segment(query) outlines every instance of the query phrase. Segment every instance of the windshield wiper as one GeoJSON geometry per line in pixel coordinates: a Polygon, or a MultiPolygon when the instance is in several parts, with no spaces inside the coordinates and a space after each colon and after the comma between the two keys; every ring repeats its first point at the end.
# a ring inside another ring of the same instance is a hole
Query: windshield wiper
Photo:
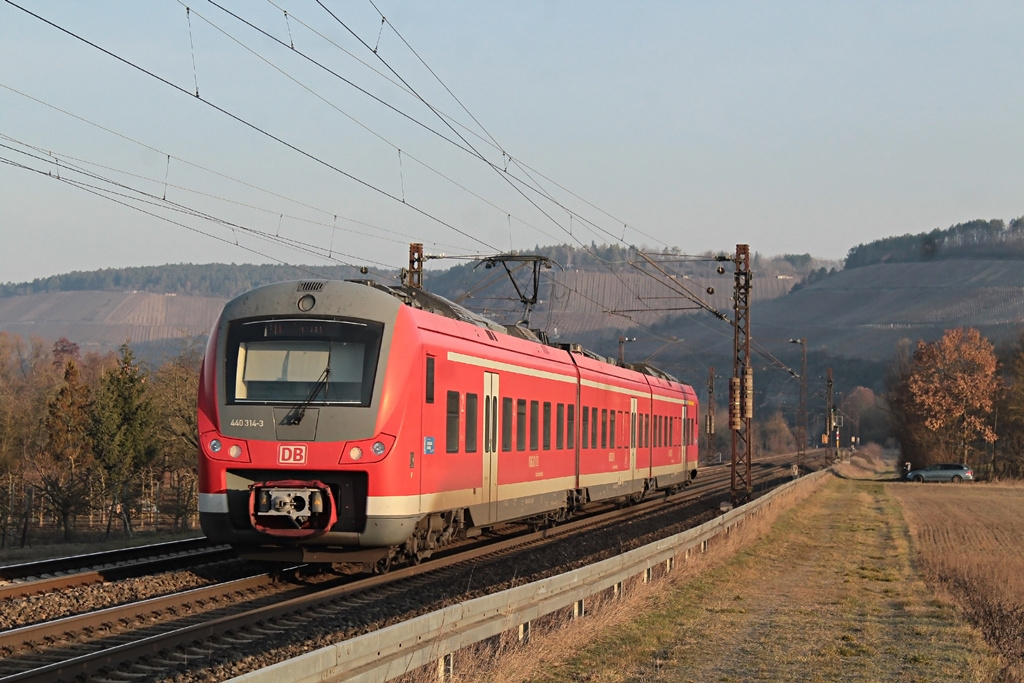
{"type": "Polygon", "coordinates": [[[286,425],[299,425],[304,416],[306,409],[310,406],[322,389],[326,389],[330,372],[330,367],[328,366],[323,371],[305,399],[300,403],[295,405],[292,410],[282,423],[286,425]]]}

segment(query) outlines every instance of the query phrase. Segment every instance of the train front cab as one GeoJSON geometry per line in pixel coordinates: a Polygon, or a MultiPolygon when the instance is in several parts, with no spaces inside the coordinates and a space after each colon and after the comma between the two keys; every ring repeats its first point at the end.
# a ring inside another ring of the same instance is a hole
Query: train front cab
{"type": "Polygon", "coordinates": [[[412,409],[407,400],[409,382],[423,382],[415,358],[419,335],[393,296],[351,283],[325,283],[314,306],[301,309],[302,292],[291,283],[260,288],[229,302],[211,336],[202,369],[199,403],[200,522],[209,539],[245,548],[276,546],[287,548],[378,548],[403,543],[421,520],[417,453],[419,449],[418,408],[412,409]]]}

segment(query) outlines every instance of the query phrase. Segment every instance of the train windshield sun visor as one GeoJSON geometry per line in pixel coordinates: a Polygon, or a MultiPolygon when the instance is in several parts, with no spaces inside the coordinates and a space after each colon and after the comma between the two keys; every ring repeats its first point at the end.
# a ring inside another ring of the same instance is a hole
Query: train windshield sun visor
{"type": "Polygon", "coordinates": [[[295,407],[290,418],[299,420],[307,407],[317,405],[340,405],[369,406],[371,398],[383,332],[383,324],[363,321],[289,318],[233,322],[229,328],[225,375],[229,403],[289,404],[295,407]]]}

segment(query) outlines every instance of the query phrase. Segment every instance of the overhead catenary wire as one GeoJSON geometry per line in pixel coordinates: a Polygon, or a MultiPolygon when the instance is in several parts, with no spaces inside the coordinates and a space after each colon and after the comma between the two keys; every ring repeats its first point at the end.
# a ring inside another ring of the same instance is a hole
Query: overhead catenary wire
{"type": "MultiPolygon", "coordinates": [[[[197,99],[235,120],[316,161],[396,201],[401,201],[389,193],[371,184],[280,138],[216,104],[202,98],[197,95],[197,99]]],[[[158,75],[70,31],[11,1],[7,0],[9,4],[78,40],[104,53],[176,90],[191,96],[188,92],[158,75]]],[[[430,218],[466,236],[470,236],[448,223],[417,207],[409,205],[415,210],[430,218]]]]}
{"type": "Polygon", "coordinates": [[[124,206],[128,208],[150,216],[223,243],[229,244],[267,260],[291,267],[316,277],[321,277],[318,273],[305,267],[289,263],[277,257],[238,243],[237,239],[233,241],[186,224],[155,213],[108,195],[86,184],[51,175],[44,171],[35,169],[6,158],[0,158],[0,163],[45,175],[83,191],[124,206]]]}
{"type": "Polygon", "coordinates": [[[156,80],[174,90],[198,101],[244,126],[341,175],[376,193],[406,206],[427,219],[456,232],[490,249],[497,250],[485,241],[445,221],[416,205],[407,202],[403,203],[391,193],[315,155],[243,118],[210,100],[192,94],[180,86],[153,72],[81,36],[10,0],[3,1],[65,34],[156,80]]]}
{"type": "MultiPolygon", "coordinates": [[[[381,32],[385,23],[402,42],[485,134],[481,135],[438,107],[433,107],[434,114],[447,120],[451,126],[455,126],[501,153],[503,162],[499,168],[508,173],[508,165],[514,161],[516,166],[537,175],[616,222],[627,226],[635,232],[657,243],[667,246],[664,242],[605,210],[526,163],[518,157],[514,158],[507,152],[419,54],[398,30],[374,4],[374,8],[381,17],[381,32]]],[[[408,86],[374,67],[309,24],[297,19],[293,14],[289,15],[282,7],[271,0],[267,0],[269,4],[286,14],[326,42],[376,74],[412,96],[416,96],[408,86]]],[[[372,51],[375,57],[379,57],[376,47],[372,51]]],[[[577,213],[569,211],[570,220],[577,213]]],[[[571,223],[568,232],[572,237],[572,228],[571,223]]],[[[537,190],[541,186],[534,180],[537,190]]],[[[536,226],[525,223],[536,230],[536,226]]],[[[549,197],[551,193],[543,193],[549,197]]]]}
{"type": "MultiPolygon", "coordinates": [[[[240,230],[256,238],[279,244],[310,255],[326,258],[323,248],[292,239],[286,239],[217,217],[197,209],[163,199],[156,195],[72,165],[65,163],[63,176],[0,156],[0,162],[40,174],[79,188],[158,218],[207,236],[212,234],[180,222],[171,220],[154,212],[141,209],[131,202],[146,204],[204,220],[227,227],[233,231],[240,230]],[[101,184],[96,185],[70,177],[72,171],[101,184]]],[[[34,154],[0,143],[0,149],[7,149],[32,159],[46,163],[53,161],[59,162],[59,157],[48,158],[38,151],[34,154]]],[[[352,267],[359,267],[353,262],[347,262],[333,257],[329,259],[352,267]]],[[[273,258],[278,262],[300,268],[278,258],[273,258]]],[[[378,264],[388,269],[388,264],[378,264]]],[[[356,258],[347,254],[342,255],[351,258],[356,258]]]]}
{"type": "MultiPolygon", "coordinates": [[[[317,162],[393,200],[404,204],[417,211],[426,217],[493,249],[490,245],[424,210],[412,205],[407,201],[402,202],[405,197],[397,197],[309,152],[300,148],[230,111],[199,96],[197,85],[195,98],[227,116],[317,162]]],[[[81,41],[90,46],[154,78],[163,83],[192,97],[192,94],[158,75],[87,40],[70,31],[59,26],[22,7],[11,0],[5,0],[9,4],[81,41]]],[[[580,224],[585,224],[604,233],[617,242],[624,242],[625,233],[621,239],[616,235],[600,227],[585,217],[563,205],[546,193],[548,198],[564,208],[571,217],[576,217],[580,224]]],[[[545,211],[531,199],[527,200],[543,213],[556,225],[571,236],[572,240],[578,244],[586,251],[591,251],[587,245],[582,242],[570,231],[566,231],[559,221],[545,211]]],[[[512,177],[509,173],[503,173],[504,177],[509,178],[510,185],[516,188],[519,193],[526,197],[523,188],[529,188],[531,192],[538,190],[520,179],[512,177]]],[[[441,113],[430,104],[423,100],[426,105],[440,117],[441,113]]],[[[502,149],[503,158],[512,161],[513,157],[502,149]]],[[[285,46],[294,51],[294,43],[291,39],[285,46]]],[[[477,157],[485,160],[483,156],[470,145],[477,157]]],[[[643,303],[642,298],[634,291],[637,300],[643,303]]],[[[629,289],[625,282],[619,277],[621,283],[629,289]]],[[[508,162],[503,165],[507,171],[508,162]]],[[[603,260],[598,256],[597,261],[603,260]]],[[[522,220],[517,217],[517,222],[522,220]]],[[[333,246],[328,252],[333,251],[333,246]]]]}
{"type": "MultiPolygon", "coordinates": [[[[479,159],[499,173],[499,177],[503,179],[537,210],[585,250],[589,250],[586,244],[577,238],[546,210],[541,207],[530,197],[524,191],[524,187],[530,186],[516,179],[488,160],[438,111],[436,107],[420,95],[378,52],[374,50],[350,27],[343,21],[320,0],[316,0],[317,4],[330,16],[387,67],[409,90],[416,98],[442,121],[475,155],[479,159]]],[[[541,192],[542,196],[567,211],[571,211],[548,194],[541,192]]],[[[612,234],[591,223],[597,229],[613,238],[612,234]]],[[[502,150],[503,157],[508,153],[502,150]]],[[[529,187],[536,192],[538,188],[529,187]]]]}
{"type": "MultiPolygon", "coordinates": [[[[418,241],[416,237],[394,231],[375,223],[369,223],[325,209],[221,172],[179,156],[170,153],[117,131],[0,82],[0,87],[38,104],[142,148],[217,177],[264,194],[331,217],[336,221],[339,216],[348,222],[400,237],[406,241],[418,241]]],[[[178,189],[260,210],[259,207],[202,192],[188,187],[171,185],[178,189]]],[[[457,250],[455,246],[435,242],[438,246],[450,250],[457,250]]],[[[62,158],[75,158],[66,154],[62,154],[62,158]]],[[[91,163],[99,167],[104,167],[94,162],[85,162],[81,163],[91,163]]],[[[132,175],[121,169],[120,173],[132,175]]],[[[314,221],[308,221],[315,224],[321,224],[314,221]]]]}
{"type": "MultiPolygon", "coordinates": [[[[293,214],[232,199],[186,186],[167,182],[165,177],[163,184],[164,192],[162,199],[167,200],[166,189],[169,188],[241,207],[259,212],[277,216],[282,220],[286,218],[290,221],[361,235],[367,238],[386,241],[397,244],[404,244],[417,240],[416,236],[395,232],[377,225],[367,223],[343,216],[345,221],[371,228],[386,234],[380,235],[337,226],[336,222],[338,215],[333,216],[334,222],[330,223],[310,219],[293,214]]],[[[128,177],[159,184],[159,179],[116,168],[70,155],[47,150],[1,133],[0,138],[42,153],[53,154],[55,159],[62,159],[116,173],[128,177]]],[[[170,158],[168,154],[168,169],[170,158]]]]}
{"type": "MultiPolygon", "coordinates": [[[[391,141],[383,135],[349,114],[311,87],[303,83],[280,67],[203,15],[193,9],[192,13],[227,38],[315,98],[319,100],[383,143],[388,145],[398,152],[400,164],[403,156],[409,159],[467,193],[497,210],[507,214],[507,209],[498,206],[421,159],[400,148],[398,144],[391,141]]],[[[395,113],[418,125],[427,131],[475,158],[483,159],[479,153],[455,141],[358,85],[324,64],[290,45],[290,49],[305,60],[352,87],[362,94],[383,105],[395,113]]],[[[284,47],[289,46],[269,32],[213,0],[206,0],[213,6],[267,38],[284,47]]],[[[404,177],[400,165],[401,182],[401,196],[394,199],[406,205],[404,177]]],[[[556,239],[538,227],[522,220],[527,225],[550,238],[556,239]]],[[[185,5],[179,0],[179,4],[185,5]]]]}

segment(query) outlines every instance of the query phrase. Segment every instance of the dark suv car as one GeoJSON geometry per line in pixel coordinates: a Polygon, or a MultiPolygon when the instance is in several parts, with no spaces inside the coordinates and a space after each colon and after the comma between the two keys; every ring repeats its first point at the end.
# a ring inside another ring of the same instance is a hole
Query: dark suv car
{"type": "Polygon", "coordinates": [[[973,471],[966,465],[955,463],[938,463],[919,469],[909,471],[906,476],[906,480],[917,482],[945,482],[960,483],[964,481],[973,481],[973,471]]]}

